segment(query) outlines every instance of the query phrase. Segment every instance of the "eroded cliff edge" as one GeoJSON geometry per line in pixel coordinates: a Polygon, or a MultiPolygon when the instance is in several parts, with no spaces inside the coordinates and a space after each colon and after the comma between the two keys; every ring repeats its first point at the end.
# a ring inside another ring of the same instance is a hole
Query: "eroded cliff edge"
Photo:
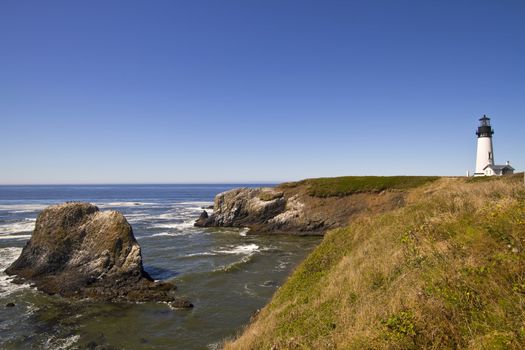
{"type": "Polygon", "coordinates": [[[17,281],[28,281],[45,293],[77,298],[88,298],[110,301],[158,301],[169,302],[176,307],[191,307],[190,303],[173,295],[176,286],[169,283],[155,282],[143,268],[141,249],[135,238],[131,227],[123,215],[116,211],[99,211],[98,207],[87,203],[71,202],[47,207],[38,216],[34,232],[17,260],[6,270],[6,274],[17,275],[17,281]]]}
{"type": "Polygon", "coordinates": [[[273,188],[238,188],[218,194],[215,198],[213,214],[203,212],[194,225],[201,227],[248,227],[251,233],[275,234],[280,233],[304,235],[321,235],[328,229],[347,226],[357,216],[364,213],[381,213],[403,206],[409,189],[435,180],[435,177],[348,177],[317,179],[311,179],[290,183],[285,183],[273,188]]]}

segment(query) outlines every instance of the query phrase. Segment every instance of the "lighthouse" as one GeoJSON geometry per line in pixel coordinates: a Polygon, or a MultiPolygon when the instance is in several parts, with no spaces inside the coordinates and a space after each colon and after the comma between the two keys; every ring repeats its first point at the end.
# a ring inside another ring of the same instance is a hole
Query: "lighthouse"
{"type": "Polygon", "coordinates": [[[490,118],[483,114],[483,117],[479,119],[479,125],[476,134],[478,138],[477,141],[477,148],[476,167],[474,176],[484,176],[485,172],[484,170],[487,165],[494,165],[494,159],[493,148],[492,135],[495,133],[490,124],[490,118]]]}
{"type": "Polygon", "coordinates": [[[506,165],[495,165],[492,136],[494,132],[489,119],[485,114],[483,117],[479,119],[479,125],[476,133],[477,137],[477,147],[476,168],[474,176],[488,176],[512,174],[514,170],[508,161],[506,165]]]}

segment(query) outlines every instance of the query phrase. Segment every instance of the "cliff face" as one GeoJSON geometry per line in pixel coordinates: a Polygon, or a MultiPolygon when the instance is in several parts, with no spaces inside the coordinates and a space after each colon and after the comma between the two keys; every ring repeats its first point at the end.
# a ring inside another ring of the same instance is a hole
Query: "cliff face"
{"type": "Polygon", "coordinates": [[[87,203],[66,203],[46,208],[39,214],[33,235],[24,248],[19,258],[5,271],[9,274],[17,275],[19,279],[32,282],[38,289],[50,294],[58,294],[68,297],[88,297],[105,300],[145,301],[150,300],[176,302],[182,306],[190,304],[182,301],[177,302],[170,292],[176,287],[170,284],[153,282],[150,276],[143,269],[140,245],[135,240],[131,227],[121,213],[114,211],[100,211],[97,207],[87,203]]]}
{"type": "Polygon", "coordinates": [[[328,229],[345,226],[355,217],[364,213],[375,212],[384,212],[404,205],[406,195],[406,191],[396,190],[369,191],[350,195],[340,196],[319,197],[310,194],[310,183],[292,183],[281,185],[275,188],[244,188],[232,190],[218,194],[215,199],[213,214],[209,216],[204,212],[194,225],[202,227],[248,227],[251,233],[275,234],[280,233],[304,235],[321,235],[328,229]]]}

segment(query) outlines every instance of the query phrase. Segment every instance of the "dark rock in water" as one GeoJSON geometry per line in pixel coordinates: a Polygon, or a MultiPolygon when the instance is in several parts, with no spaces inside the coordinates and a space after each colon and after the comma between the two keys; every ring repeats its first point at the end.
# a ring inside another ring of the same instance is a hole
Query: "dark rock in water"
{"type": "Polygon", "coordinates": [[[189,301],[180,299],[181,300],[175,300],[171,302],[170,301],[170,306],[174,308],[192,308],[194,305],[191,303],[189,301]]]}
{"type": "Polygon", "coordinates": [[[203,210],[210,209],[208,210],[214,209],[214,205],[210,205],[208,206],[202,206],[201,209],[205,209],[203,210]]]}
{"type": "Polygon", "coordinates": [[[206,225],[206,223],[209,217],[208,213],[204,210],[200,215],[196,222],[195,221],[194,226],[201,227],[207,226],[206,225]]]}
{"type": "Polygon", "coordinates": [[[17,279],[31,282],[40,290],[49,294],[57,294],[67,297],[83,298],[87,297],[100,300],[117,301],[163,301],[170,302],[176,300],[172,294],[175,286],[168,283],[156,282],[143,270],[141,249],[134,236],[131,227],[123,215],[116,211],[101,211],[95,206],[88,203],[70,202],[45,208],[37,218],[35,229],[31,238],[24,248],[20,256],[5,272],[11,275],[17,275],[17,279]]]}
{"type": "Polygon", "coordinates": [[[14,303],[10,302],[6,304],[6,307],[13,307],[16,305],[14,303]]]}

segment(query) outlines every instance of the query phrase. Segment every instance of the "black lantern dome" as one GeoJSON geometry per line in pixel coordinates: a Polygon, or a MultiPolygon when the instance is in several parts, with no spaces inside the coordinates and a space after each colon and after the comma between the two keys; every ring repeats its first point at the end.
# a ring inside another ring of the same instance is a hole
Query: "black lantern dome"
{"type": "Polygon", "coordinates": [[[494,130],[492,128],[490,124],[490,117],[489,119],[486,115],[482,115],[484,116],[478,120],[480,121],[476,134],[478,138],[483,137],[490,137],[494,134],[494,130]]]}

